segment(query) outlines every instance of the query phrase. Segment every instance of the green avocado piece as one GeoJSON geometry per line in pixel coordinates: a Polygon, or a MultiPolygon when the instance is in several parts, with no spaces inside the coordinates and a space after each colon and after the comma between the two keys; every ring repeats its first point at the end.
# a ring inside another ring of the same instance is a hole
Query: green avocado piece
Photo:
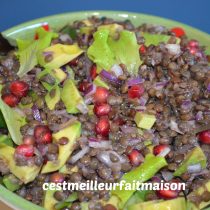
{"type": "MultiPolygon", "coordinates": [[[[83,100],[83,99],[78,90],[73,80],[69,79],[65,81],[64,84],[63,88],[61,92],[61,99],[65,105],[68,113],[74,114],[79,113],[79,111],[77,107],[80,104],[85,107],[86,107],[86,105],[83,100]]],[[[87,111],[88,113],[88,108],[87,111]]]]}
{"type": "Polygon", "coordinates": [[[156,119],[155,115],[148,114],[140,112],[136,112],[134,119],[134,120],[139,128],[147,129],[151,129],[154,124],[156,120],[156,119]]]}
{"type": "MultiPolygon", "coordinates": [[[[209,204],[210,206],[210,200],[206,202],[201,200],[201,202],[197,205],[196,206],[193,202],[194,198],[202,197],[200,196],[206,191],[210,192],[210,181],[208,181],[208,182],[204,184],[196,190],[192,192],[187,196],[189,208],[191,210],[197,210],[202,209],[208,206],[209,204]]],[[[196,200],[198,200],[197,198],[196,200]]]]}
{"type": "Polygon", "coordinates": [[[202,168],[205,168],[206,166],[206,157],[202,150],[198,145],[197,147],[193,148],[186,156],[184,160],[177,169],[174,174],[174,176],[180,176],[184,173],[188,171],[187,170],[188,166],[200,163],[202,168]]]}
{"type": "Polygon", "coordinates": [[[21,186],[16,177],[12,174],[8,175],[5,175],[3,178],[3,183],[6,187],[7,189],[13,192],[14,191],[18,190],[20,187],[21,186]]]}
{"type": "Polygon", "coordinates": [[[59,152],[58,159],[54,161],[48,161],[43,167],[41,173],[47,173],[59,170],[61,168],[64,166],[67,160],[71,154],[73,150],[74,145],[78,137],[80,136],[81,132],[81,123],[77,121],[75,123],[54,134],[53,135],[54,143],[58,143],[59,139],[63,137],[64,137],[68,138],[69,142],[65,145],[60,145],[59,143],[59,152]]]}
{"type": "Polygon", "coordinates": [[[9,168],[11,172],[12,173],[24,183],[26,184],[34,180],[38,174],[41,168],[35,165],[31,166],[17,166],[14,159],[14,155],[15,149],[9,146],[4,144],[0,144],[0,159],[1,159],[6,162],[9,167],[9,168]]]}
{"type": "Polygon", "coordinates": [[[58,68],[59,69],[53,69],[51,72],[51,73],[59,82],[63,82],[67,77],[67,75],[62,69],[58,68]]]}
{"type": "Polygon", "coordinates": [[[43,200],[43,205],[46,210],[55,210],[55,206],[57,202],[58,204],[58,202],[54,197],[54,192],[55,194],[56,190],[47,190],[46,192],[45,190],[44,202],[43,200]]]}
{"type": "Polygon", "coordinates": [[[128,207],[128,210],[186,210],[186,202],[184,198],[182,197],[180,197],[175,199],[164,201],[160,200],[152,201],[145,202],[133,205],[128,207]]]}
{"type": "Polygon", "coordinates": [[[53,88],[50,92],[49,91],[45,97],[45,100],[47,105],[50,110],[54,110],[55,106],[60,100],[60,89],[58,85],[57,87],[53,88]]]}
{"type": "Polygon", "coordinates": [[[97,86],[103,87],[109,89],[109,88],[108,84],[101,79],[100,76],[98,76],[94,79],[93,84],[95,84],[97,86]]]}
{"type": "Polygon", "coordinates": [[[5,135],[0,135],[0,144],[5,144],[11,147],[13,147],[13,145],[14,145],[12,140],[9,136],[5,135]]]}
{"type": "Polygon", "coordinates": [[[59,68],[64,65],[68,63],[83,53],[83,50],[80,49],[77,44],[71,45],[56,44],[47,48],[39,54],[38,59],[39,57],[39,63],[44,67],[50,69],[55,69],[59,68]],[[44,55],[49,52],[52,54],[53,58],[50,62],[45,62],[45,57],[44,55]]]}

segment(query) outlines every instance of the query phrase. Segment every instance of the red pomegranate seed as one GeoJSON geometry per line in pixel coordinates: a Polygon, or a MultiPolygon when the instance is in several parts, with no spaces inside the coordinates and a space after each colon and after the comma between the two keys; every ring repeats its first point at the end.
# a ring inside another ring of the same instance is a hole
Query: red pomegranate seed
{"type": "Polygon", "coordinates": [[[144,88],[143,84],[139,84],[141,85],[135,85],[131,87],[128,91],[128,97],[132,99],[135,98],[140,98],[142,96],[144,92],[144,88]]]}
{"type": "Polygon", "coordinates": [[[153,153],[154,155],[158,155],[164,151],[165,150],[169,148],[169,146],[167,145],[161,144],[163,145],[158,145],[153,148],[153,153]]]}
{"type": "Polygon", "coordinates": [[[77,66],[78,64],[78,58],[77,58],[73,59],[73,60],[69,62],[69,65],[73,66],[77,66]]]}
{"type": "Polygon", "coordinates": [[[93,64],[90,70],[90,76],[93,81],[97,76],[97,68],[95,64],[93,64]]]}
{"type": "Polygon", "coordinates": [[[86,92],[90,85],[91,84],[85,81],[83,83],[82,81],[79,85],[79,91],[82,92],[86,92]]]}
{"type": "Polygon", "coordinates": [[[96,91],[94,95],[94,101],[97,103],[106,103],[107,101],[108,95],[109,97],[109,92],[106,88],[102,87],[98,87],[97,86],[96,91]]]}
{"type": "Polygon", "coordinates": [[[36,139],[37,142],[40,143],[47,144],[52,142],[52,134],[48,127],[44,125],[39,125],[35,127],[34,131],[34,135],[36,139]]]}
{"type": "Polygon", "coordinates": [[[10,89],[11,93],[15,95],[16,96],[22,98],[20,97],[25,97],[27,94],[29,89],[29,85],[26,83],[22,81],[15,81],[10,84],[10,89]]]}
{"type": "Polygon", "coordinates": [[[143,161],[143,157],[139,151],[135,149],[133,149],[128,155],[128,157],[130,161],[133,166],[139,166],[143,161]]]}
{"type": "Polygon", "coordinates": [[[34,145],[35,141],[35,140],[34,136],[30,135],[26,135],[28,136],[24,136],[23,140],[24,144],[29,145],[34,145]]]}
{"type": "Polygon", "coordinates": [[[95,127],[95,129],[96,133],[100,135],[105,137],[108,136],[110,129],[110,123],[107,117],[101,117],[97,123],[95,127]]]}
{"type": "Polygon", "coordinates": [[[195,55],[198,51],[199,50],[195,47],[191,47],[190,46],[189,51],[192,55],[195,55]]]}
{"type": "Polygon", "coordinates": [[[210,130],[208,130],[200,132],[198,136],[200,141],[205,144],[210,144],[210,130]]]}
{"type": "Polygon", "coordinates": [[[125,124],[126,123],[125,120],[122,119],[124,118],[118,117],[117,118],[113,120],[113,122],[120,126],[125,124]]]}
{"type": "Polygon", "coordinates": [[[146,48],[145,45],[141,45],[139,49],[139,51],[142,55],[143,54],[146,52],[146,48]]]}
{"type": "Polygon", "coordinates": [[[57,173],[53,173],[50,177],[50,181],[54,183],[60,183],[64,182],[65,178],[65,177],[62,173],[56,172],[57,173]]]}
{"type": "Polygon", "coordinates": [[[199,42],[196,40],[190,40],[188,43],[188,47],[191,48],[195,48],[193,47],[198,48],[199,46],[199,42]]]}
{"type": "MultiPolygon", "coordinates": [[[[45,24],[41,26],[45,31],[49,31],[50,29],[49,25],[47,24],[45,24]]],[[[35,40],[38,40],[39,38],[38,34],[36,33],[34,37],[35,40]]]]}
{"type": "Polygon", "coordinates": [[[175,27],[171,29],[172,30],[170,31],[174,33],[176,37],[181,37],[185,35],[185,31],[180,27],[175,27]]]}
{"type": "Polygon", "coordinates": [[[159,198],[166,199],[172,199],[178,197],[179,193],[178,191],[172,190],[168,189],[170,190],[160,190],[156,192],[159,198]]]}
{"type": "Polygon", "coordinates": [[[94,107],[94,113],[99,117],[103,116],[108,115],[108,114],[111,110],[111,106],[108,104],[104,103],[102,104],[96,104],[94,107]]]}
{"type": "Polygon", "coordinates": [[[16,148],[15,152],[20,155],[22,155],[26,157],[32,157],[34,154],[34,149],[33,145],[29,145],[24,144],[20,145],[16,148]]]}
{"type": "Polygon", "coordinates": [[[20,101],[18,97],[12,94],[4,94],[3,96],[2,94],[2,99],[7,105],[11,107],[15,107],[19,102],[20,101]]]}

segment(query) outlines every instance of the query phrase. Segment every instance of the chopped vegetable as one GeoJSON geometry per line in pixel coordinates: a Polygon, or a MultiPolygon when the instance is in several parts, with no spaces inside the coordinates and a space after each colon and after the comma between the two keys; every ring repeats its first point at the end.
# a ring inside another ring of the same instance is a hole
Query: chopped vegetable
{"type": "Polygon", "coordinates": [[[50,110],[54,110],[54,109],[56,105],[60,100],[60,88],[57,86],[54,88],[49,92],[47,94],[45,97],[45,101],[47,105],[50,110]]]}
{"type": "Polygon", "coordinates": [[[6,187],[8,189],[13,192],[14,191],[18,190],[21,186],[20,183],[18,183],[19,180],[12,174],[8,175],[5,175],[3,178],[3,183],[6,187]]]}
{"type": "Polygon", "coordinates": [[[150,129],[151,129],[154,124],[156,120],[156,117],[153,115],[140,112],[137,112],[134,119],[136,123],[139,128],[150,129]]]}

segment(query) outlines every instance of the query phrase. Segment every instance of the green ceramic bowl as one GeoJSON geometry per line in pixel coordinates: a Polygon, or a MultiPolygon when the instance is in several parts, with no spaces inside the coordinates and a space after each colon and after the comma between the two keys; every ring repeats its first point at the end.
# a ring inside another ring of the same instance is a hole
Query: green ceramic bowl
{"type": "MultiPolygon", "coordinates": [[[[117,20],[121,20],[130,19],[135,26],[145,23],[149,23],[162,25],[170,28],[172,27],[179,26],[184,28],[187,34],[190,38],[194,38],[199,40],[203,45],[207,46],[207,50],[210,54],[210,38],[209,34],[200,31],[196,29],[178,22],[173,21],[158,17],[143,14],[124,12],[126,11],[81,11],[83,12],[69,13],[56,15],[42,18],[27,22],[14,27],[7,30],[3,32],[3,36],[8,39],[10,43],[15,44],[15,39],[20,38],[28,38],[33,37],[35,29],[47,21],[52,29],[58,30],[67,24],[72,22],[76,20],[84,19],[88,17],[93,15],[100,16],[106,16],[117,20]]],[[[9,191],[0,185],[0,200],[1,200],[11,207],[16,210],[44,210],[42,208],[29,202],[25,200],[13,193],[9,191]]]]}

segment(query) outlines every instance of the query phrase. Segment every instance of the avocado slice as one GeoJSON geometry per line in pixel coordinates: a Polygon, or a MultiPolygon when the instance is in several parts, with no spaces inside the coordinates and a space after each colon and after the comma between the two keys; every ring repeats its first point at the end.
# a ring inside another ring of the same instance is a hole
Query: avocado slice
{"type": "Polygon", "coordinates": [[[129,207],[128,206],[128,210],[186,210],[186,203],[184,198],[182,197],[180,197],[175,199],[164,201],[160,200],[154,201],[150,201],[137,204],[133,205],[129,207]]]}
{"type": "Polygon", "coordinates": [[[103,87],[109,89],[109,88],[108,84],[101,79],[100,76],[98,76],[94,79],[93,84],[95,84],[97,86],[103,87]]]}
{"type": "Polygon", "coordinates": [[[54,87],[50,92],[49,91],[45,97],[45,101],[47,105],[50,110],[54,110],[55,106],[60,100],[60,90],[59,86],[54,87]]]}
{"type": "Polygon", "coordinates": [[[155,115],[148,114],[140,112],[137,112],[135,115],[134,119],[136,123],[139,128],[147,129],[151,129],[154,124],[156,120],[156,119],[155,115]]]}
{"type": "Polygon", "coordinates": [[[10,175],[6,175],[2,178],[4,179],[2,180],[4,185],[5,185],[7,189],[13,192],[14,191],[18,190],[20,187],[21,186],[20,183],[16,182],[18,181],[16,177],[12,174],[8,174],[10,175]]]}
{"type": "Polygon", "coordinates": [[[55,207],[56,203],[58,203],[58,202],[54,197],[54,192],[55,194],[56,190],[47,190],[45,193],[43,204],[44,208],[47,210],[56,210],[55,207]]]}
{"type": "Polygon", "coordinates": [[[198,145],[197,147],[193,148],[186,156],[184,160],[181,164],[177,169],[174,174],[174,176],[180,176],[184,173],[187,172],[187,169],[189,165],[192,165],[200,163],[202,168],[205,168],[206,166],[206,157],[202,150],[198,145]]]}
{"type": "Polygon", "coordinates": [[[78,168],[79,167],[75,166],[74,167],[70,169],[65,165],[61,168],[60,168],[59,172],[65,174],[71,174],[75,172],[78,172],[78,168]]]}
{"type": "Polygon", "coordinates": [[[83,50],[80,49],[77,44],[71,45],[56,44],[47,48],[39,54],[38,59],[39,59],[39,63],[46,68],[53,69],[57,69],[71,61],[83,53],[83,50]],[[44,54],[51,52],[53,57],[52,61],[48,62],[45,62],[45,58],[44,54]]]}
{"type": "MultiPolygon", "coordinates": [[[[68,113],[74,114],[79,113],[79,111],[77,107],[80,104],[85,107],[86,107],[86,105],[83,100],[83,99],[78,90],[73,80],[69,79],[65,81],[64,84],[63,88],[61,92],[61,99],[65,105],[68,113]]],[[[88,110],[87,111],[88,113],[88,110]]]]}
{"type": "Polygon", "coordinates": [[[201,200],[201,202],[197,204],[194,204],[193,201],[195,197],[197,198],[201,196],[202,196],[202,194],[206,191],[210,192],[210,181],[208,181],[208,182],[204,184],[204,185],[200,187],[195,191],[192,192],[187,196],[188,202],[189,200],[188,204],[190,207],[189,209],[195,210],[202,209],[208,206],[209,204],[210,206],[210,201],[208,201],[206,202],[201,200]]]}
{"type": "Polygon", "coordinates": [[[62,69],[58,68],[57,69],[53,69],[51,72],[51,73],[59,82],[63,82],[67,77],[67,75],[62,69]]]}
{"type": "Polygon", "coordinates": [[[47,173],[51,172],[56,171],[63,167],[67,160],[71,154],[73,150],[73,147],[78,137],[80,136],[81,132],[81,123],[77,121],[75,123],[54,134],[53,133],[53,138],[55,143],[58,143],[59,139],[63,137],[67,137],[69,140],[69,142],[65,145],[59,145],[59,152],[58,159],[55,161],[48,161],[43,167],[41,173],[47,173]]]}
{"type": "Polygon", "coordinates": [[[26,184],[34,180],[38,174],[41,168],[42,167],[34,166],[36,165],[30,166],[17,166],[14,159],[14,155],[15,149],[7,145],[1,144],[0,145],[0,158],[4,160],[8,165],[11,172],[12,173],[24,183],[26,184]]]}

